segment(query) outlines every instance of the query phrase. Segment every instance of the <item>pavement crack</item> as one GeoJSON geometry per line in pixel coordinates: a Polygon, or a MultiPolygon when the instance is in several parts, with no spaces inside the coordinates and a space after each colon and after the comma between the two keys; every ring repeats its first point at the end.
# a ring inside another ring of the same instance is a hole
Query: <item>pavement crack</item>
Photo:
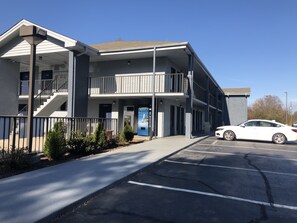
{"type": "Polygon", "coordinates": [[[248,165],[249,165],[258,171],[262,177],[264,181],[265,185],[265,189],[268,200],[268,203],[269,201],[271,207],[274,207],[274,199],[272,193],[270,184],[268,179],[265,174],[261,171],[261,169],[257,167],[257,166],[253,164],[251,160],[250,160],[248,156],[250,154],[245,154],[244,159],[246,159],[248,161],[248,165]]]}
{"type": "Polygon", "coordinates": [[[259,222],[264,221],[268,220],[267,212],[266,211],[266,207],[263,205],[259,205],[260,207],[260,217],[258,218],[253,219],[248,222],[249,223],[261,223],[259,222]]]}
{"type": "Polygon", "coordinates": [[[164,178],[175,179],[183,180],[194,181],[199,183],[203,185],[209,189],[213,192],[214,192],[221,195],[225,195],[225,194],[221,192],[209,185],[200,180],[186,178],[184,177],[179,177],[173,176],[163,175],[155,172],[151,172],[151,174],[164,178]]]}

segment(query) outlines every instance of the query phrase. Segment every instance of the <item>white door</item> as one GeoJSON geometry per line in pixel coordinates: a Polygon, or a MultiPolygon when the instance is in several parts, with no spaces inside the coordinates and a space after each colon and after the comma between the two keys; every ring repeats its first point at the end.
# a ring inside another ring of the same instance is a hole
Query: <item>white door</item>
{"type": "Polygon", "coordinates": [[[123,122],[123,126],[125,126],[125,124],[129,124],[132,128],[133,131],[134,129],[134,106],[124,106],[123,122]]]}

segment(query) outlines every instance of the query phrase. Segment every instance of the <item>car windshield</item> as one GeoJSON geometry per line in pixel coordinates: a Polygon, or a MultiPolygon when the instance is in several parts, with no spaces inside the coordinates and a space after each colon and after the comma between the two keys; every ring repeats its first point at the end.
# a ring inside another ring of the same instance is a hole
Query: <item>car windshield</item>
{"type": "Polygon", "coordinates": [[[245,122],[243,122],[237,125],[237,126],[241,126],[243,124],[247,122],[246,120],[245,122]]]}

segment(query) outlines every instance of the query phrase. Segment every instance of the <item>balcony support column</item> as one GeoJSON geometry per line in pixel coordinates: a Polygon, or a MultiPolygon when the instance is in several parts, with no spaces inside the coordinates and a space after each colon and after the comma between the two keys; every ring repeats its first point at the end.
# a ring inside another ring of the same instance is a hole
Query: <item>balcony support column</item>
{"type": "Polygon", "coordinates": [[[89,78],[88,80],[89,72],[89,56],[84,54],[78,54],[77,52],[69,51],[69,56],[68,79],[68,98],[67,117],[87,117],[88,109],[88,88],[89,78]]]}
{"type": "Polygon", "coordinates": [[[219,113],[218,108],[219,110],[218,94],[218,89],[216,89],[215,96],[215,102],[216,106],[215,115],[215,120],[214,127],[218,127],[219,123],[219,113]]]}
{"type": "Polygon", "coordinates": [[[156,127],[155,120],[155,78],[156,62],[156,47],[154,47],[153,56],[153,66],[152,83],[151,81],[152,89],[152,97],[151,118],[151,124],[150,141],[155,135],[155,125],[156,127]]]}
{"type": "Polygon", "coordinates": [[[188,56],[188,73],[187,78],[188,76],[188,81],[189,85],[187,95],[188,93],[188,97],[186,100],[186,109],[185,128],[185,135],[187,138],[191,138],[192,137],[193,121],[192,122],[193,116],[193,93],[194,95],[193,88],[193,77],[194,73],[193,68],[193,55],[191,54],[189,55],[188,56]]]}
{"type": "Polygon", "coordinates": [[[206,104],[205,114],[205,118],[204,122],[205,120],[204,129],[205,133],[209,134],[210,132],[210,119],[209,121],[210,117],[209,118],[210,114],[210,92],[209,87],[210,83],[209,82],[210,80],[207,76],[206,85],[206,102],[207,106],[206,104]]]}

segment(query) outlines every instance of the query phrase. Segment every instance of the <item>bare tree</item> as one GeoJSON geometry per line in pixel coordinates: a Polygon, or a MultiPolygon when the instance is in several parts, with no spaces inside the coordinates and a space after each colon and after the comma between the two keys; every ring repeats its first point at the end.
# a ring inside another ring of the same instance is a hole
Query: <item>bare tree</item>
{"type": "Polygon", "coordinates": [[[269,95],[255,101],[248,109],[248,115],[249,119],[262,119],[275,120],[282,123],[285,123],[285,112],[286,112],[280,99],[276,96],[269,95]]]}

